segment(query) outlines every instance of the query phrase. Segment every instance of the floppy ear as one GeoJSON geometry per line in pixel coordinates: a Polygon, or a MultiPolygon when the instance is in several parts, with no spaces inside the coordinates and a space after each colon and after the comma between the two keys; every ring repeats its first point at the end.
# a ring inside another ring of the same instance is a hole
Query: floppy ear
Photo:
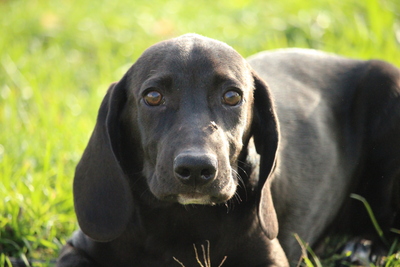
{"type": "Polygon", "coordinates": [[[132,209],[132,197],[129,185],[124,173],[116,157],[116,142],[119,138],[119,128],[120,114],[126,102],[126,78],[124,77],[120,82],[112,84],[109,88],[99,110],[96,125],[88,144],[80,161],[76,169],[73,187],[75,209],[80,227],[83,232],[96,241],[109,241],[119,236],[125,229],[130,217],[132,209]]]}
{"type": "Polygon", "coordinates": [[[271,239],[275,238],[278,233],[278,222],[272,199],[271,190],[271,179],[268,179],[272,172],[275,166],[276,156],[278,145],[279,136],[278,127],[278,122],[274,110],[273,102],[269,92],[268,86],[253,70],[253,76],[255,88],[254,95],[254,110],[252,130],[253,132],[254,141],[257,152],[260,156],[259,176],[258,189],[260,193],[258,196],[258,214],[261,227],[266,235],[271,239]]]}

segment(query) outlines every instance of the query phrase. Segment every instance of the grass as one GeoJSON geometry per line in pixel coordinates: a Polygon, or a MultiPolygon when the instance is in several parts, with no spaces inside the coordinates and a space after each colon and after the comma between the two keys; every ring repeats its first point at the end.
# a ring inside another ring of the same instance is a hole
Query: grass
{"type": "MultiPolygon", "coordinates": [[[[202,253],[200,257],[198,251],[196,244],[193,244],[193,248],[195,253],[195,259],[196,259],[199,266],[200,267],[212,267],[211,264],[211,259],[210,252],[211,254],[210,248],[210,244],[209,240],[206,240],[207,246],[206,248],[203,244],[199,247],[201,247],[201,251],[202,253]]],[[[182,262],[177,259],[178,258],[173,257],[174,261],[178,263],[181,267],[186,267],[182,262]]],[[[218,266],[218,267],[222,267],[227,258],[227,256],[225,256],[222,260],[218,266]]]]}
{"type": "MultiPolygon", "coordinates": [[[[373,213],[372,209],[366,199],[357,194],[351,194],[351,198],[361,202],[367,212],[376,232],[381,240],[389,249],[388,255],[382,259],[379,259],[379,262],[384,262],[379,266],[386,267],[396,267],[400,266],[400,247],[398,243],[400,237],[395,237],[393,242],[391,245],[386,238],[373,213]]],[[[332,266],[336,266],[335,263],[340,262],[345,265],[344,259],[349,257],[353,251],[342,251],[342,254],[336,253],[332,256],[328,257],[321,261],[316,255],[310,246],[305,242],[295,233],[294,236],[302,250],[302,255],[297,266],[313,267],[332,266]]],[[[330,250],[334,249],[337,253],[337,248],[347,241],[344,237],[336,237],[334,242],[327,242],[330,250]],[[339,242],[338,239],[342,239],[339,242]]],[[[373,243],[367,240],[361,242],[366,246],[366,250],[369,250],[368,246],[373,243]]],[[[363,260],[370,255],[363,254],[365,255],[358,254],[357,257],[364,256],[363,260]]],[[[392,229],[392,231],[398,233],[399,229],[392,229]]],[[[378,267],[371,263],[369,267],[378,267]]]]}
{"type": "MultiPolygon", "coordinates": [[[[73,208],[71,185],[74,169],[87,142],[90,133],[93,128],[97,110],[107,87],[113,81],[118,80],[144,49],[158,41],[189,32],[194,32],[227,42],[245,57],[262,50],[284,47],[309,47],[337,53],[347,56],[366,59],[379,58],[400,66],[400,5],[397,0],[350,0],[346,1],[326,0],[307,1],[303,0],[259,1],[241,0],[208,0],[188,2],[182,0],[124,1],[106,0],[102,1],[20,0],[0,0],[0,26],[2,30],[0,41],[0,256],[0,266],[6,265],[9,256],[47,260],[54,259],[63,243],[77,226],[73,208]]],[[[35,266],[47,266],[47,263],[39,263],[35,266]]],[[[393,259],[394,264],[400,264],[399,260],[393,259]]]]}

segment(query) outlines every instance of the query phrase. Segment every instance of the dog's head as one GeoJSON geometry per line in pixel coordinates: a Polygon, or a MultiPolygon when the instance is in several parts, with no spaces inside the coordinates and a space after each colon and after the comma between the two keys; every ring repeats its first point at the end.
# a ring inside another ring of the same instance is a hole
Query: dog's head
{"type": "Polygon", "coordinates": [[[277,224],[267,180],[274,165],[278,141],[278,128],[272,102],[266,85],[235,50],[223,43],[193,34],[189,34],[157,44],[147,49],[120,81],[110,87],[101,105],[95,129],[83,156],[77,168],[74,183],[74,197],[76,211],[81,228],[89,236],[100,241],[111,240],[121,234],[130,218],[136,197],[148,194],[162,203],[170,203],[212,205],[228,202],[235,195],[240,182],[245,188],[250,182],[248,177],[240,177],[241,167],[246,168],[246,158],[250,154],[248,146],[253,137],[256,150],[260,156],[258,177],[252,182],[259,208],[259,218],[263,229],[271,239],[277,235],[277,224]],[[144,192],[137,192],[139,187],[144,192]]]}

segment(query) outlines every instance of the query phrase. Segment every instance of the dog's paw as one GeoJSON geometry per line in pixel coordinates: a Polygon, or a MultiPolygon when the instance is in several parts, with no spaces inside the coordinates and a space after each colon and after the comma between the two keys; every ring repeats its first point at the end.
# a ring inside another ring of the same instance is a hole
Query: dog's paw
{"type": "Polygon", "coordinates": [[[386,254],[384,249],[379,245],[375,245],[372,241],[364,239],[357,239],[348,242],[339,250],[339,254],[344,256],[336,262],[335,266],[339,267],[352,266],[370,266],[373,264],[380,266],[384,263],[384,257],[386,254]]]}

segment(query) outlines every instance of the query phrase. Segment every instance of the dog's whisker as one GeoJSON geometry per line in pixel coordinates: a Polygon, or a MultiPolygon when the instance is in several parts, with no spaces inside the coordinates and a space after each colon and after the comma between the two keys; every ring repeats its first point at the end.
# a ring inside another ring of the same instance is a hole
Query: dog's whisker
{"type": "Polygon", "coordinates": [[[147,187],[146,189],[141,192],[140,197],[144,197],[143,196],[150,191],[147,187]]]}
{"type": "Polygon", "coordinates": [[[141,179],[137,179],[133,181],[132,186],[135,186],[138,182],[139,184],[140,180],[145,180],[144,177],[147,177],[141,172],[135,172],[134,175],[138,175],[140,178],[141,179]]]}
{"type": "Polygon", "coordinates": [[[228,201],[224,203],[224,207],[225,206],[227,210],[227,214],[232,210],[233,210],[231,206],[232,200],[228,200],[228,201]]]}
{"type": "MultiPolygon", "coordinates": [[[[250,177],[249,176],[247,172],[244,168],[239,165],[237,165],[237,168],[241,170],[246,176],[246,177],[250,177]]],[[[238,162],[238,163],[242,163],[243,165],[247,165],[248,167],[248,164],[242,162],[238,162]]]]}
{"type": "Polygon", "coordinates": [[[238,193],[235,193],[235,198],[238,202],[239,203],[243,202],[243,201],[238,193]]]}
{"type": "Polygon", "coordinates": [[[224,205],[227,209],[227,215],[229,212],[229,206],[228,202],[225,202],[224,205]]]}
{"type": "MultiPolygon", "coordinates": [[[[243,184],[244,186],[244,182],[243,178],[237,170],[234,170],[236,169],[232,167],[232,169],[231,167],[232,171],[236,174],[236,176],[243,184]]],[[[238,166],[234,166],[237,168],[241,170],[246,176],[247,177],[248,177],[246,171],[244,169],[237,165],[238,166]]]]}
{"type": "MultiPolygon", "coordinates": [[[[247,188],[245,183],[243,179],[239,173],[240,172],[238,172],[233,168],[232,167],[232,171],[235,175],[239,183],[238,182],[238,187],[243,188],[243,189],[245,193],[246,199],[248,195],[247,194],[247,188]]],[[[241,197],[239,203],[242,202],[242,201],[241,197]]],[[[238,194],[237,192],[234,194],[238,194]]]]}
{"type": "Polygon", "coordinates": [[[243,164],[244,166],[251,167],[249,166],[251,165],[246,162],[239,160],[237,160],[237,162],[243,164]]]}

